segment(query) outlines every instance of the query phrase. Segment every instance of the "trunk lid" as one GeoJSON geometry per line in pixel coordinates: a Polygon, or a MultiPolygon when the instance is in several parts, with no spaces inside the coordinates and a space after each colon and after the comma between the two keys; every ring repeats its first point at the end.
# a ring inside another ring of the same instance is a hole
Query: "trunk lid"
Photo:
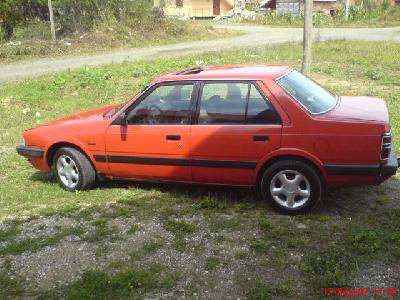
{"type": "Polygon", "coordinates": [[[389,125],[389,113],[385,102],[383,99],[365,96],[341,96],[338,101],[337,105],[332,111],[320,116],[326,118],[340,120],[369,121],[385,123],[387,125],[389,125]]]}

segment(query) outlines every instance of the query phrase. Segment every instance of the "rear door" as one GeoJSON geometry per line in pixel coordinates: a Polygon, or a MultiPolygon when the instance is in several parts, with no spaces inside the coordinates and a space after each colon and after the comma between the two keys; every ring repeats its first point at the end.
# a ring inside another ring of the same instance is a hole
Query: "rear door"
{"type": "Polygon", "coordinates": [[[157,85],[153,87],[136,101],[126,110],[127,120],[127,125],[114,124],[110,126],[106,134],[106,144],[107,158],[111,175],[124,178],[167,180],[191,181],[191,174],[189,157],[190,145],[190,126],[191,110],[193,105],[194,83],[190,82],[172,82],[157,85]]]}
{"type": "Polygon", "coordinates": [[[193,180],[199,182],[244,185],[254,185],[255,169],[258,161],[268,153],[280,147],[282,125],[279,116],[256,83],[251,81],[204,81],[201,85],[197,105],[197,115],[191,131],[191,148],[192,172],[193,180]]]}

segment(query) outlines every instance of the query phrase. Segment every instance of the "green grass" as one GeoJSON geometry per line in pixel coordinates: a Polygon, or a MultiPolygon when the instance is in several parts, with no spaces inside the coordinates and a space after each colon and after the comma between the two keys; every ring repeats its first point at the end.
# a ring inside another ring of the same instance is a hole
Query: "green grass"
{"type": "Polygon", "coordinates": [[[174,286],[179,277],[179,274],[165,272],[161,266],[157,265],[153,265],[145,269],[133,269],[120,271],[110,275],[101,271],[91,271],[85,272],[80,280],[66,287],[61,291],[50,293],[45,293],[40,296],[41,299],[53,299],[60,297],[67,299],[139,299],[144,293],[153,291],[168,290],[174,286]]]}
{"type": "Polygon", "coordinates": [[[216,269],[222,262],[221,258],[217,256],[211,256],[207,258],[205,264],[205,269],[209,271],[216,269]]]}
{"type": "Polygon", "coordinates": [[[2,241],[6,241],[13,237],[19,233],[19,230],[17,222],[12,222],[7,229],[0,229],[0,242],[2,241]]]}
{"type": "Polygon", "coordinates": [[[174,233],[183,234],[193,233],[194,232],[196,228],[195,225],[185,221],[179,221],[171,219],[164,221],[164,228],[169,231],[174,233]]]}
{"type": "Polygon", "coordinates": [[[72,235],[81,235],[83,231],[79,228],[71,227],[73,228],[64,228],[59,232],[52,236],[43,238],[35,239],[26,239],[21,241],[15,242],[11,242],[7,245],[3,247],[0,247],[0,256],[3,256],[7,254],[12,254],[17,255],[29,251],[36,251],[47,246],[51,246],[56,244],[66,237],[72,235]]]}
{"type": "Polygon", "coordinates": [[[22,295],[24,291],[23,289],[21,280],[18,278],[11,278],[4,274],[0,274],[0,299],[5,299],[7,298],[2,298],[6,296],[6,295],[10,296],[15,297],[22,295]]]}
{"type": "MultiPolygon", "coordinates": [[[[300,68],[302,54],[301,46],[291,44],[267,49],[254,49],[252,57],[240,50],[183,57],[179,59],[163,59],[150,62],[132,62],[78,70],[0,86],[0,220],[7,223],[0,231],[0,259],[39,251],[46,246],[56,247],[67,235],[78,235],[81,242],[98,247],[98,255],[106,260],[112,248],[129,240],[128,258],[121,257],[118,263],[107,262],[114,267],[97,270],[82,270],[83,277],[69,284],[38,293],[48,297],[81,298],[92,294],[98,298],[151,296],[164,289],[173,292],[178,298],[180,289],[184,289],[188,298],[207,295],[221,295],[221,290],[229,296],[247,297],[251,299],[299,298],[314,298],[322,296],[322,287],[351,286],[356,275],[376,262],[391,265],[400,263],[400,237],[398,233],[400,214],[400,181],[398,176],[380,186],[329,190],[325,193],[323,203],[310,214],[292,217],[276,214],[265,204],[259,201],[254,191],[230,188],[119,182],[101,184],[99,188],[88,192],[70,193],[63,191],[49,176],[38,173],[22,158],[14,152],[21,130],[52,119],[93,107],[127,101],[156,76],[201,62],[202,65],[215,65],[249,63],[287,64],[300,68]],[[40,215],[67,216],[81,224],[81,232],[66,228],[52,236],[27,239],[18,238],[26,220],[40,215]],[[147,267],[171,256],[179,258],[162,267],[147,267]],[[118,219],[126,228],[127,235],[121,234],[111,223],[118,219]],[[228,282],[222,274],[228,274],[233,286],[225,287],[218,284],[228,282]],[[185,274],[179,277],[176,272],[185,274]]],[[[334,41],[314,43],[312,77],[337,94],[378,96],[385,99],[390,110],[393,135],[398,153],[400,149],[400,89],[399,42],[365,42],[334,41]]],[[[14,268],[7,264],[0,267],[3,272],[0,281],[1,294],[9,297],[32,292],[22,279],[13,276],[14,268]]]]}

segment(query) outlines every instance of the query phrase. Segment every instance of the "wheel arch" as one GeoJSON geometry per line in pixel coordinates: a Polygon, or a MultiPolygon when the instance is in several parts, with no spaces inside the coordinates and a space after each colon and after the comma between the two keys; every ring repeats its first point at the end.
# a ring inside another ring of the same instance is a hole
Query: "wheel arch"
{"type": "Polygon", "coordinates": [[[88,155],[87,151],[80,146],[74,143],[65,141],[59,141],[61,142],[56,142],[51,145],[48,149],[46,153],[46,162],[50,168],[52,167],[53,163],[53,159],[56,152],[61,148],[66,147],[73,148],[81,152],[89,161],[96,172],[97,172],[97,170],[90,155],[88,155]]]}
{"type": "Polygon", "coordinates": [[[313,159],[304,155],[298,154],[299,153],[294,154],[290,154],[284,153],[286,154],[278,154],[264,161],[258,169],[256,177],[256,186],[259,186],[263,175],[266,169],[275,163],[279,161],[286,160],[295,160],[300,161],[309,165],[314,169],[321,179],[321,183],[324,185],[326,184],[325,175],[325,171],[324,171],[322,163],[313,159]]]}

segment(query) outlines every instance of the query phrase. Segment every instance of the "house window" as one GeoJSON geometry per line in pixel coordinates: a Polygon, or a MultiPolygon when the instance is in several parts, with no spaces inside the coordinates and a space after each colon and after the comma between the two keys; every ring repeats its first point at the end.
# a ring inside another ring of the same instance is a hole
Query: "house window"
{"type": "Polygon", "coordinates": [[[176,7],[183,7],[183,0],[176,0],[176,7]]]}

